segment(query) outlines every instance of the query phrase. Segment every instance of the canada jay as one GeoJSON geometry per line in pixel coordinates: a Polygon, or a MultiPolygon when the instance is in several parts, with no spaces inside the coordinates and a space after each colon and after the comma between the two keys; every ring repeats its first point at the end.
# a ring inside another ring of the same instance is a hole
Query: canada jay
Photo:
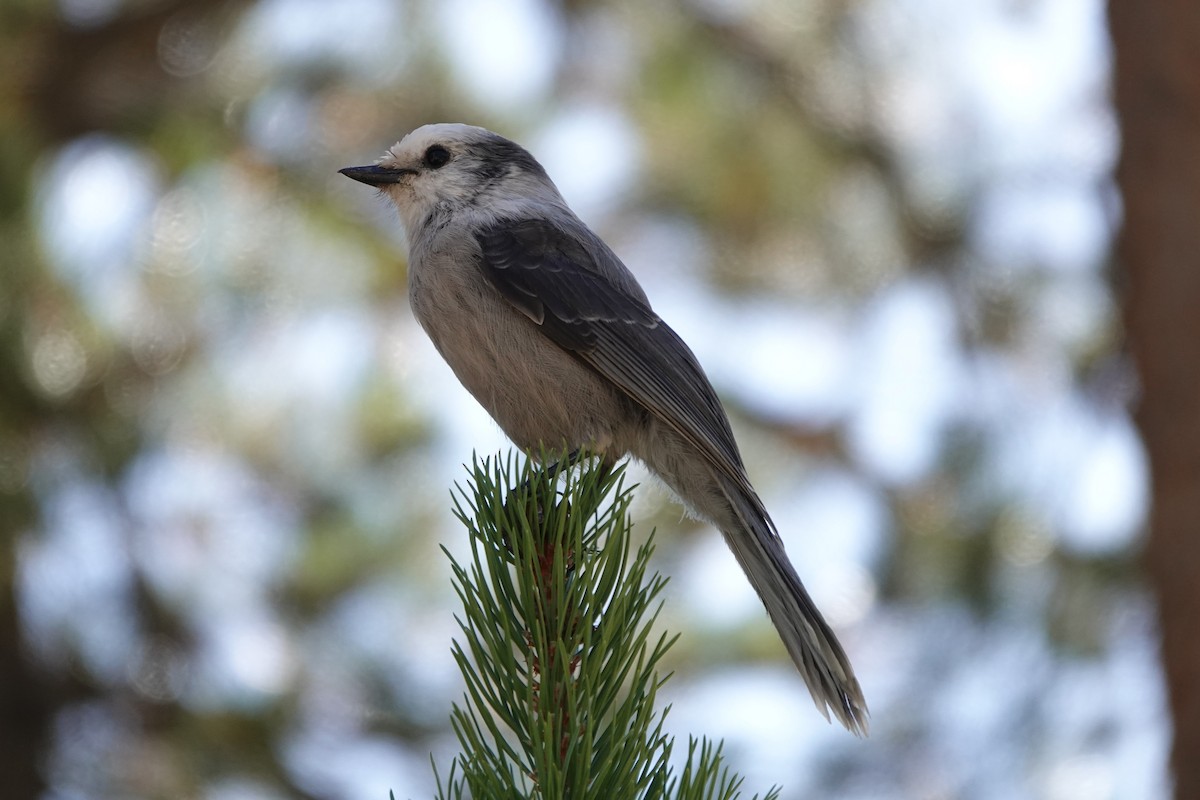
{"type": "Polygon", "coordinates": [[[628,453],[640,459],[698,515],[718,527],[766,608],[825,718],[830,710],[851,731],[862,736],[867,730],[867,707],[848,658],[798,578],[768,513],[749,481],[727,419],[714,390],[690,349],[654,311],[639,283],[608,246],[572,212],[541,165],[524,148],[488,130],[459,124],[434,124],[418,128],[395,145],[374,165],[345,168],[340,173],[381,190],[397,207],[409,240],[408,285],[412,311],[458,378],[518,446],[534,454],[541,446],[598,452],[609,465],[628,453]]]}

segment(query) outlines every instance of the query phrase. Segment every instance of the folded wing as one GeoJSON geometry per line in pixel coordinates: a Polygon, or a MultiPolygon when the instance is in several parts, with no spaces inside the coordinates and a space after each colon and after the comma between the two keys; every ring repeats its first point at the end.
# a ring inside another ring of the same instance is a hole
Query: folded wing
{"type": "Polygon", "coordinates": [[[726,416],[715,392],[690,349],[675,332],[654,313],[635,284],[617,258],[598,237],[582,225],[568,232],[545,220],[525,219],[499,222],[475,235],[481,251],[481,270],[504,297],[539,326],[548,338],[582,360],[694,445],[714,467],[748,487],[743,465],[726,416]]]}

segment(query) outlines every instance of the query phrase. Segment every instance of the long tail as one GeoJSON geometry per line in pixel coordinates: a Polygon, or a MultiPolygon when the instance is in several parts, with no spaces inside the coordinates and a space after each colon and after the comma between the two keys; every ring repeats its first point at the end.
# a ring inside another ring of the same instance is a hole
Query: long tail
{"type": "Polygon", "coordinates": [[[862,737],[868,733],[868,710],[859,684],[847,655],[806,590],[787,556],[783,545],[756,495],[747,496],[732,480],[721,477],[722,490],[735,510],[739,525],[721,525],[725,540],[762,601],[788,652],[806,683],[817,707],[828,720],[830,711],[852,733],[862,737]]]}
{"type": "Polygon", "coordinates": [[[762,502],[744,477],[732,477],[716,472],[687,447],[663,447],[661,438],[658,446],[638,455],[696,512],[716,524],[762,602],[821,713],[829,720],[830,711],[851,732],[861,737],[868,733],[868,709],[846,653],[808,594],[789,559],[762,502]]]}

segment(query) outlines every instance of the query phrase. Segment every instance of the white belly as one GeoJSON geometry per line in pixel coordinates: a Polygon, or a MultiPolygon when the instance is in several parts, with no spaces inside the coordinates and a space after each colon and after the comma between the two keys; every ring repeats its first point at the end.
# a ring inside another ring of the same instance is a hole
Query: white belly
{"type": "Polygon", "coordinates": [[[630,403],[609,382],[548,339],[535,323],[515,309],[470,262],[463,266],[444,258],[424,259],[421,270],[410,272],[409,293],[414,314],[456,376],[518,446],[531,451],[541,446],[574,448],[584,446],[607,450],[619,432],[613,429],[630,421],[630,403]],[[429,265],[445,265],[443,269],[429,270],[429,265]]]}

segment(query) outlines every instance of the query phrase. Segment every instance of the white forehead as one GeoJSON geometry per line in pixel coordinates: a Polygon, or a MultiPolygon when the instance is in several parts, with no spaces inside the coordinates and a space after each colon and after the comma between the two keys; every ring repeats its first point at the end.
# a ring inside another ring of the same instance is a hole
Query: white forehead
{"type": "Polygon", "coordinates": [[[458,142],[478,141],[488,136],[488,131],[482,128],[459,123],[436,123],[422,126],[412,131],[391,147],[382,160],[398,159],[424,153],[427,148],[434,144],[452,144],[458,142]]]}

